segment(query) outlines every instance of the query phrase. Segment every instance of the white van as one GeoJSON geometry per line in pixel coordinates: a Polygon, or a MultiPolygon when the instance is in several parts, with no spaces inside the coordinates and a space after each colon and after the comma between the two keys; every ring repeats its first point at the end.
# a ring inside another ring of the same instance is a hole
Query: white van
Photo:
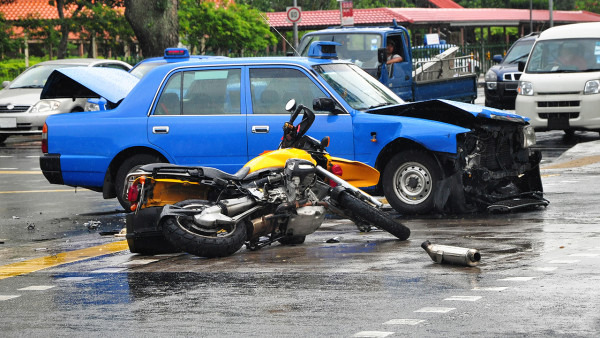
{"type": "Polygon", "coordinates": [[[526,65],[520,64],[519,68],[524,68],[520,78],[515,108],[516,113],[530,118],[530,123],[536,131],[555,130],[564,130],[567,134],[571,134],[576,130],[585,130],[600,131],[600,22],[565,25],[551,28],[540,34],[529,56],[526,65]]]}

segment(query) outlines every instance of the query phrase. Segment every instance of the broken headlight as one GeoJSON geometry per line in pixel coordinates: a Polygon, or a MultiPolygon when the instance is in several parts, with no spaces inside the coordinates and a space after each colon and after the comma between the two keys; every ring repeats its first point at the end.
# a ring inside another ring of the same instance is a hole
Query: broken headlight
{"type": "Polygon", "coordinates": [[[535,132],[533,126],[529,125],[526,125],[523,129],[523,148],[528,148],[536,144],[536,139],[535,132]]]}

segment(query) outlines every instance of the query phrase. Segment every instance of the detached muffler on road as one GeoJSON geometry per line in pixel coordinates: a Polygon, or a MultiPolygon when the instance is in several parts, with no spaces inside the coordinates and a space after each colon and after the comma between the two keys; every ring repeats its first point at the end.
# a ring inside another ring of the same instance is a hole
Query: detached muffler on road
{"type": "Polygon", "coordinates": [[[434,262],[442,264],[451,264],[467,266],[474,266],[478,265],[481,258],[479,251],[475,249],[433,244],[428,240],[422,243],[421,247],[427,252],[434,262]]]}

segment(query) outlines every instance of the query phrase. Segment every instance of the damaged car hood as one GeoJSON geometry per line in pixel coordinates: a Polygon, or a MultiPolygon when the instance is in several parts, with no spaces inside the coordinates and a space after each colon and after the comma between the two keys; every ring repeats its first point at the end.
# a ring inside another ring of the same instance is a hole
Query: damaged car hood
{"type": "Polygon", "coordinates": [[[68,98],[97,98],[102,97],[114,105],[126,97],[131,90],[138,83],[139,79],[129,73],[122,70],[109,68],[77,67],[73,67],[54,70],[50,75],[42,91],[40,98],[43,99],[68,98]]]}
{"type": "Polygon", "coordinates": [[[367,112],[374,114],[404,116],[431,120],[441,122],[472,129],[484,120],[493,120],[511,122],[521,124],[526,124],[529,119],[522,116],[505,111],[487,107],[471,104],[448,100],[429,100],[379,108],[367,112]]]}

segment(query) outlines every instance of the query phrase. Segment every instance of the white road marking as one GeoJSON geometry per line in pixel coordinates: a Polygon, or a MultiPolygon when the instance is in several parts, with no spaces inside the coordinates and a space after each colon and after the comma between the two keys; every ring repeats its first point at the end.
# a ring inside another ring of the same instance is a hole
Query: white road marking
{"type": "Polygon", "coordinates": [[[66,278],[61,278],[56,281],[65,281],[69,282],[74,281],[72,282],[83,281],[88,279],[92,279],[92,277],[64,277],[66,278]]]}
{"type": "Polygon", "coordinates": [[[102,269],[91,271],[93,273],[115,273],[120,272],[128,269],[124,268],[104,268],[106,269],[102,269]]]}
{"type": "Polygon", "coordinates": [[[600,256],[600,254],[592,253],[580,253],[576,254],[571,254],[568,256],[573,257],[595,257],[600,256]]]}
{"type": "Polygon", "coordinates": [[[484,291],[503,291],[509,288],[507,287],[476,287],[471,290],[484,291]]]}
{"type": "Polygon", "coordinates": [[[395,332],[372,331],[362,331],[355,334],[354,337],[371,337],[375,338],[382,337],[386,337],[395,333],[395,332]]]}
{"type": "Polygon", "coordinates": [[[20,295],[0,295],[0,301],[3,301],[12,299],[20,297],[20,295]]]}
{"type": "Polygon", "coordinates": [[[433,313],[447,313],[456,309],[457,308],[438,307],[425,307],[415,311],[414,312],[433,313]]]}
{"type": "Polygon", "coordinates": [[[0,168],[0,170],[16,170],[19,168],[0,168]]]}
{"type": "Polygon", "coordinates": [[[53,285],[38,285],[36,286],[31,286],[23,288],[17,289],[20,291],[42,291],[50,289],[56,287],[53,285]]]}
{"type": "Polygon", "coordinates": [[[479,296],[452,296],[443,300],[448,301],[470,301],[472,302],[480,300],[483,297],[479,296]]]}
{"type": "Polygon", "coordinates": [[[122,263],[120,264],[125,265],[144,265],[159,261],[159,259],[139,259],[137,260],[133,260],[122,263]]]}
{"type": "Polygon", "coordinates": [[[548,263],[552,264],[572,264],[580,262],[580,260],[553,260],[548,263]]]}
{"type": "Polygon", "coordinates": [[[384,324],[391,325],[412,325],[412,326],[420,324],[426,322],[426,320],[416,319],[393,319],[384,323],[384,324]]]}
{"type": "Polygon", "coordinates": [[[509,277],[502,279],[497,279],[500,281],[529,281],[534,279],[537,277],[509,277]]]}
{"type": "Polygon", "coordinates": [[[553,271],[557,269],[557,267],[538,267],[533,269],[539,271],[544,272],[549,272],[553,271]]]}

